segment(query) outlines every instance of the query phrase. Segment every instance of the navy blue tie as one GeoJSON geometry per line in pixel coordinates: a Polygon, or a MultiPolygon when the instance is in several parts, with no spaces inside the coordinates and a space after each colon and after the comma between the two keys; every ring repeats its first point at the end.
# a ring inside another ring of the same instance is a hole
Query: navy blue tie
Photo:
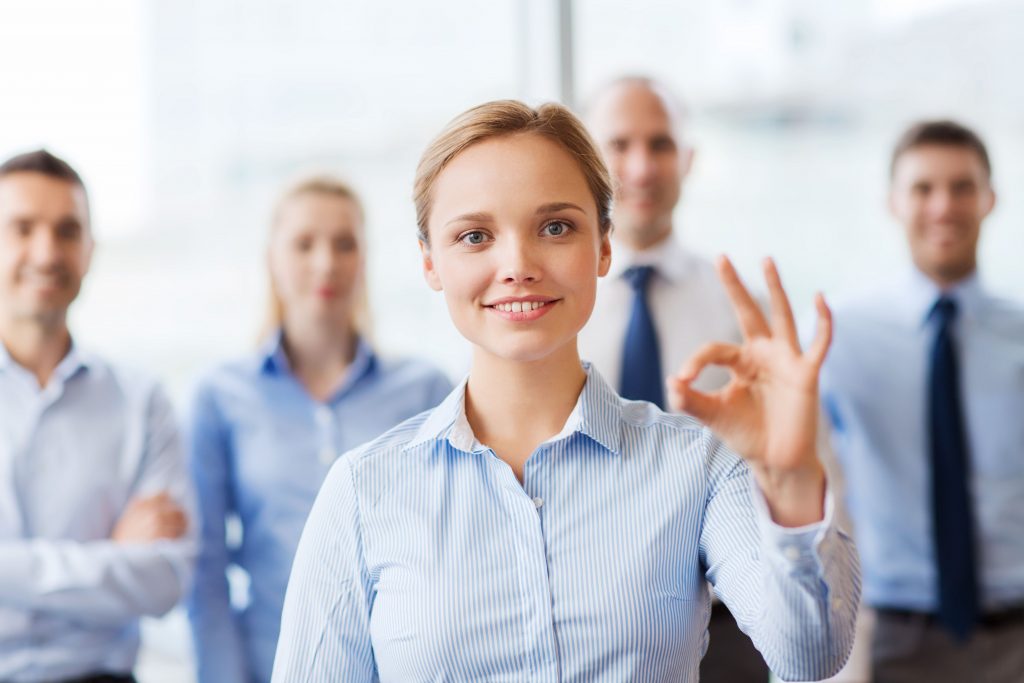
{"type": "Polygon", "coordinates": [[[648,302],[647,294],[648,284],[655,270],[650,266],[636,266],[628,268],[622,275],[632,287],[634,294],[632,308],[626,332],[623,352],[620,394],[627,399],[650,401],[664,410],[664,378],[661,371],[658,339],[648,302]]]}
{"type": "Polygon", "coordinates": [[[958,641],[966,641],[975,627],[978,615],[978,599],[972,507],[968,487],[970,479],[969,456],[962,408],[957,356],[952,330],[957,311],[956,302],[944,296],[936,302],[930,316],[936,319],[937,329],[931,356],[928,407],[932,477],[934,535],[938,578],[939,620],[958,641]]]}

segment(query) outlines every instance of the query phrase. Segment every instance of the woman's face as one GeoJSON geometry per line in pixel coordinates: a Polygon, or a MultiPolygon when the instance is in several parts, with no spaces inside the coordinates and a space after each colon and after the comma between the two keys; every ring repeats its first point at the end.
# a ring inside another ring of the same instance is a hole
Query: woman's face
{"type": "Polygon", "coordinates": [[[597,277],[607,273],[611,254],[608,238],[600,236],[597,208],[581,169],[570,153],[553,141],[535,134],[518,134],[489,139],[472,146],[451,160],[435,181],[428,224],[430,245],[423,248],[425,277],[432,288],[444,291],[451,318],[462,335],[485,353],[508,360],[529,361],[542,359],[572,344],[593,310],[597,277]]]}
{"type": "Polygon", "coordinates": [[[360,211],[350,199],[322,193],[306,192],[287,200],[280,212],[272,236],[269,252],[270,273],[275,290],[282,304],[286,321],[349,323],[357,287],[362,279],[364,260],[360,211]]]}

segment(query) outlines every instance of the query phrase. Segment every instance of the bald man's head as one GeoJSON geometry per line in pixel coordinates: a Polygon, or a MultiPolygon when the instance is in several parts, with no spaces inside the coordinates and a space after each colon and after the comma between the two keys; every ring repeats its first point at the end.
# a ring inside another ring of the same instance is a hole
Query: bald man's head
{"type": "Polygon", "coordinates": [[[613,219],[617,238],[633,249],[641,250],[657,245],[672,232],[672,213],[680,197],[682,183],[690,168],[693,151],[682,141],[681,130],[684,113],[682,107],[666,88],[651,79],[639,77],[617,79],[601,90],[593,100],[587,115],[588,124],[603,153],[616,182],[616,192],[613,219]]]}

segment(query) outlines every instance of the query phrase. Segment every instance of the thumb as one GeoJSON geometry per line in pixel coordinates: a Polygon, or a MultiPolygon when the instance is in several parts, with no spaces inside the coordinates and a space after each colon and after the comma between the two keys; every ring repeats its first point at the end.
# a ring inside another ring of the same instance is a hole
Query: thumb
{"type": "Polygon", "coordinates": [[[692,388],[689,382],[675,378],[669,378],[668,383],[670,402],[675,410],[687,413],[710,426],[719,412],[721,401],[717,395],[704,393],[692,388]]]}

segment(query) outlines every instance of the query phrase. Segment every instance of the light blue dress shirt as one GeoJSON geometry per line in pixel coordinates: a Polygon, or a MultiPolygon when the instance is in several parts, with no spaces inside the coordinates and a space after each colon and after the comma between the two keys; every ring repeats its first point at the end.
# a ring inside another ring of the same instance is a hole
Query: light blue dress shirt
{"type": "Polygon", "coordinates": [[[305,520],[328,470],[341,453],[376,437],[398,423],[439,403],[452,388],[449,379],[429,365],[418,361],[392,361],[378,358],[362,340],[344,381],[332,397],[324,403],[314,400],[292,373],[277,334],[255,356],[216,369],[199,384],[191,415],[190,436],[191,463],[200,497],[203,542],[193,595],[189,602],[200,683],[269,682],[280,625],[280,617],[291,564],[305,520]],[[249,581],[249,603],[238,613],[229,604],[229,590],[225,572],[231,563],[246,571],[249,581]],[[239,519],[242,532],[240,544],[227,544],[225,522],[229,516],[239,519]]]}
{"type": "Polygon", "coordinates": [[[169,401],[153,382],[112,366],[73,346],[42,390],[31,373],[14,362],[0,344],[0,680],[20,682],[47,681],[103,672],[129,673],[134,666],[139,643],[138,620],[141,615],[160,615],[172,608],[186,590],[196,552],[194,523],[184,539],[146,544],[118,544],[108,538],[130,499],[166,491],[185,509],[193,523],[194,498],[169,401]]]}
{"type": "Polygon", "coordinates": [[[540,445],[525,464],[522,485],[507,464],[475,439],[464,413],[464,383],[433,411],[406,422],[374,442],[345,455],[330,472],[304,530],[289,585],[273,681],[277,683],[309,683],[325,681],[695,681],[708,638],[709,580],[779,676],[803,680],[827,676],[843,665],[851,646],[860,588],[853,542],[833,525],[829,497],[825,521],[795,530],[773,525],[747,465],[690,417],[664,414],[649,403],[624,401],[589,366],[587,382],[562,432],[540,445]]]}
{"type": "MultiPolygon", "coordinates": [[[[834,340],[821,376],[822,398],[833,425],[833,442],[845,474],[848,504],[864,568],[865,601],[870,605],[930,612],[938,606],[933,536],[926,399],[929,357],[937,328],[928,316],[941,290],[917,271],[874,291],[837,301],[834,307],[834,340]]],[[[974,275],[947,292],[959,305],[954,333],[958,348],[969,451],[982,603],[987,610],[1024,602],[1024,309],[988,295],[974,275]]]]}

